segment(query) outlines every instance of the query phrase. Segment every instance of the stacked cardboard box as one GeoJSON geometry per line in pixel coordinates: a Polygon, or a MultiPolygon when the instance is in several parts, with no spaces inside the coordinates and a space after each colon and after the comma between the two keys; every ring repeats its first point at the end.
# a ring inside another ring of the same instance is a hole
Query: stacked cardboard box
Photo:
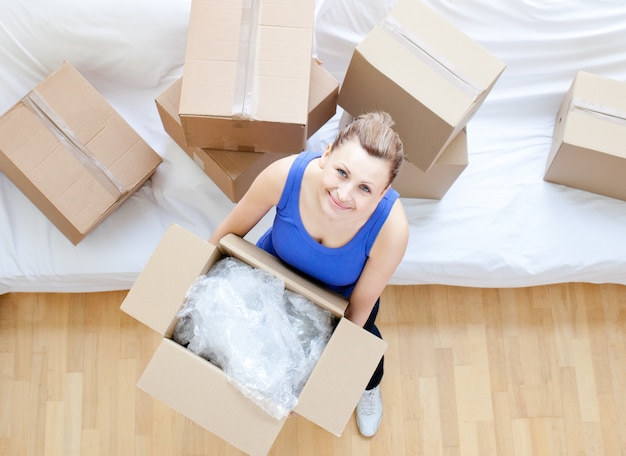
{"type": "Polygon", "coordinates": [[[192,0],[183,78],[156,99],[157,106],[166,131],[205,172],[233,202],[239,201],[257,175],[268,165],[279,158],[304,150],[307,139],[336,113],[339,83],[316,60],[311,59],[314,1],[287,0],[282,2],[239,0],[225,3],[213,0],[192,0]]]}
{"type": "Polygon", "coordinates": [[[267,454],[285,421],[273,418],[231,384],[222,370],[173,341],[172,337],[177,321],[176,314],[183,304],[187,290],[201,274],[206,273],[216,261],[226,256],[235,257],[256,268],[265,270],[284,281],[286,288],[303,296],[337,316],[340,320],[300,396],[295,412],[338,436],[342,433],[364,389],[386,348],[385,342],[343,317],[347,302],[342,297],[319,286],[285,267],[278,259],[235,235],[228,235],[216,246],[173,224],[167,231],[123,302],[121,309],[162,335],[163,339],[137,383],[140,388],[248,454],[261,455],[267,454]]]}
{"type": "Polygon", "coordinates": [[[284,0],[280,2],[241,0],[224,1],[218,0],[192,0],[179,113],[187,146],[212,149],[283,153],[296,153],[304,150],[307,134],[308,104],[313,32],[314,0],[284,0]]]}
{"type": "Polygon", "coordinates": [[[10,109],[0,119],[0,169],[50,220],[72,243],[77,244],[140,187],[154,172],[162,160],[70,63],[66,62],[10,109]]]}
{"type": "Polygon", "coordinates": [[[426,5],[410,0],[400,0],[382,21],[356,46],[340,91],[338,104],[353,115],[376,109],[385,110],[394,118],[396,129],[404,143],[406,157],[416,170],[427,173],[462,131],[484,101],[505,68],[505,64],[426,5]]]}
{"type": "MultiPolygon", "coordinates": [[[[156,99],[158,111],[165,130],[175,141],[233,202],[239,201],[249,187],[256,176],[268,165],[274,161],[289,154],[269,152],[252,152],[205,149],[186,145],[182,124],[178,112],[182,82],[182,78],[177,81],[156,99]]],[[[309,108],[307,124],[307,131],[309,135],[316,131],[335,114],[338,94],[338,83],[334,77],[322,67],[321,62],[314,60],[311,66],[310,89],[308,104],[309,108]]]]}
{"type": "Polygon", "coordinates": [[[626,82],[616,80],[582,71],[578,71],[557,113],[552,147],[547,162],[544,180],[619,199],[626,200],[626,82]]]}

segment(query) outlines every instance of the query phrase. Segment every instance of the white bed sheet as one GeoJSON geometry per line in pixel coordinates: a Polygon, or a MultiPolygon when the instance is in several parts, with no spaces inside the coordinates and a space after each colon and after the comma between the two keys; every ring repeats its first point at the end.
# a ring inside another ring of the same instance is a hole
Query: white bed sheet
{"type": "MultiPolygon", "coordinates": [[[[469,165],[442,200],[403,199],[410,221],[410,240],[407,253],[393,277],[392,284],[441,284],[480,287],[515,287],[574,281],[626,284],[626,202],[542,181],[557,108],[578,69],[626,81],[626,4],[620,0],[573,1],[489,0],[429,0],[425,2],[507,64],[507,68],[468,127],[469,165]]],[[[0,113],[8,109],[65,60],[70,61],[164,159],[153,178],[77,246],[72,245],[4,175],[0,173],[0,293],[23,291],[74,292],[129,289],[168,226],[175,222],[206,238],[232,207],[232,203],[163,131],[153,100],[182,74],[190,0],[90,0],[30,0],[26,2],[0,0],[0,113]]],[[[354,47],[393,5],[396,1],[320,0],[316,3],[315,52],[328,70],[341,82],[354,47]]],[[[335,134],[341,111],[308,142],[311,149],[323,147],[335,134]]],[[[270,223],[271,213],[247,236],[253,242],[270,223]]]]}

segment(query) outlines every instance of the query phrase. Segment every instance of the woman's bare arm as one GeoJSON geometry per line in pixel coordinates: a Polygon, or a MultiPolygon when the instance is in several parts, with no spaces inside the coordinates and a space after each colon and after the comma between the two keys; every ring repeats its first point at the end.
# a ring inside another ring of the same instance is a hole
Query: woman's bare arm
{"type": "Polygon", "coordinates": [[[289,156],[272,163],[259,174],[243,197],[235,206],[230,213],[220,224],[209,239],[210,243],[217,244],[222,237],[230,232],[243,237],[261,220],[270,209],[278,203],[284,187],[290,167],[294,160],[295,156],[289,156]]]}
{"type": "Polygon", "coordinates": [[[373,246],[368,259],[351,296],[345,317],[360,326],[364,326],[375,304],[404,256],[408,242],[408,222],[400,200],[397,200],[394,205],[373,246]]]}

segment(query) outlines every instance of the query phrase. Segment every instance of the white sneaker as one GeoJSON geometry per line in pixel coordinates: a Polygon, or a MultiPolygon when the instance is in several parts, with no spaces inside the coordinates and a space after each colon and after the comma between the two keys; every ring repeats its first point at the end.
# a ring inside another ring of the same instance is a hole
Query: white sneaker
{"type": "Polygon", "coordinates": [[[357,423],[360,433],[366,437],[371,437],[376,433],[379,427],[382,417],[383,410],[382,399],[380,391],[380,387],[379,385],[370,390],[366,390],[363,394],[357,405],[356,410],[357,423]]]}

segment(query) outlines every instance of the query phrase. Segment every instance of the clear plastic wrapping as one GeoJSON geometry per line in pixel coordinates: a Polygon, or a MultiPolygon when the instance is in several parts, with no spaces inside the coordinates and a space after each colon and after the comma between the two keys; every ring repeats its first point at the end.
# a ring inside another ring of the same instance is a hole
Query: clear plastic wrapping
{"type": "Polygon", "coordinates": [[[265,271],[254,268],[233,257],[226,257],[214,264],[206,275],[200,276],[188,290],[184,306],[178,312],[179,319],[174,334],[174,340],[223,369],[230,382],[273,417],[280,419],[288,415],[295,406],[299,395],[326,345],[337,321],[332,314],[300,295],[285,289],[284,282],[265,271]]]}

